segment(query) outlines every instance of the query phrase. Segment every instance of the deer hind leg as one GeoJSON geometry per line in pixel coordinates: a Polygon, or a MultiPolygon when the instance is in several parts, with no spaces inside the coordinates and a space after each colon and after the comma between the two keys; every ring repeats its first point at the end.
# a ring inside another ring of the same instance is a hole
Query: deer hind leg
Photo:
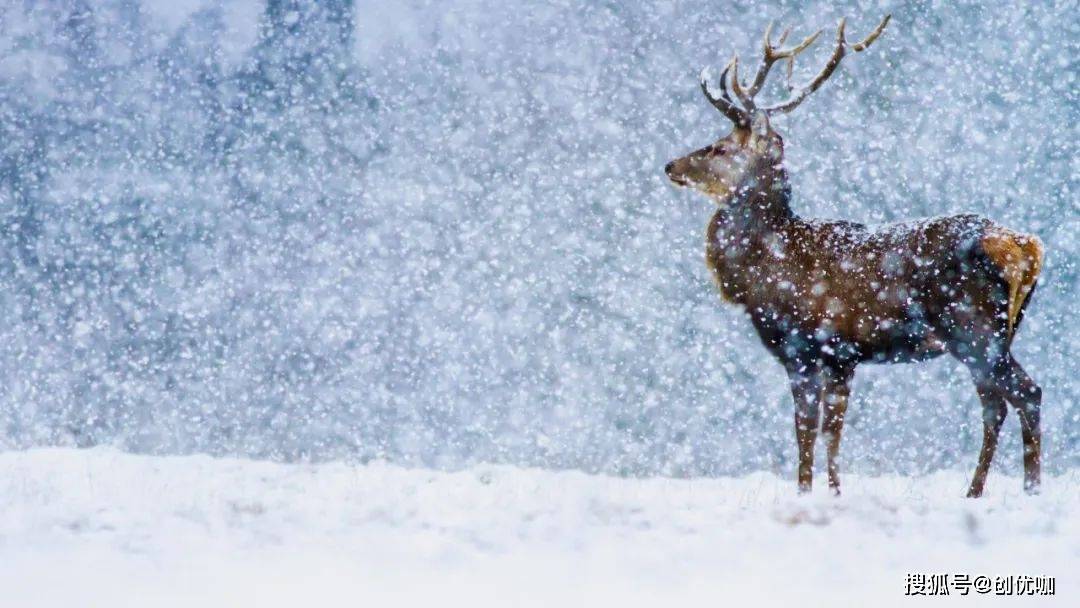
{"type": "Polygon", "coordinates": [[[798,490],[800,494],[811,492],[812,485],[814,448],[820,416],[821,385],[819,372],[815,370],[811,372],[789,371],[791,388],[795,405],[795,414],[794,419],[798,453],[798,490]]]}
{"type": "Polygon", "coordinates": [[[971,498],[981,497],[991,463],[997,446],[999,433],[1007,413],[1007,409],[1004,394],[993,379],[981,373],[976,373],[976,388],[982,404],[983,430],[983,440],[976,469],[967,494],[971,498]]]}
{"type": "Polygon", "coordinates": [[[1024,468],[1024,490],[1030,494],[1038,493],[1041,480],[1041,432],[1040,427],[1042,390],[1030,377],[1010,353],[1006,353],[1000,365],[999,384],[1003,389],[1004,395],[1016,410],[1020,420],[1024,452],[1023,456],[1024,468]]]}
{"type": "Polygon", "coordinates": [[[825,380],[823,390],[823,414],[822,431],[827,445],[827,462],[829,486],[834,495],[840,496],[840,485],[837,461],[842,432],[850,391],[849,383],[853,373],[853,369],[848,370],[830,370],[825,373],[825,380]]]}

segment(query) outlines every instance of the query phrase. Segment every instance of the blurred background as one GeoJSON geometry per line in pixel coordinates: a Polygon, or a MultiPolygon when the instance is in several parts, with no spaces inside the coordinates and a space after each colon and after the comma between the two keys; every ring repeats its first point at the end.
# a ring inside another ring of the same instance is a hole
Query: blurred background
{"type": "MultiPolygon", "coordinates": [[[[492,462],[636,475],[722,475],[757,470],[790,471],[795,454],[787,377],[761,346],[743,313],[720,302],[702,258],[711,202],[665,183],[663,163],[724,134],[730,126],[699,94],[696,75],[703,65],[722,66],[735,51],[754,65],[768,20],[795,25],[794,38],[830,28],[796,68],[795,80],[810,78],[828,55],[832,27],[845,14],[850,38],[861,38],[889,11],[894,20],[870,51],[849,57],[829,82],[790,117],[779,119],[799,214],[871,222],[971,211],[1042,237],[1049,259],[1013,351],[1044,390],[1045,467],[1054,472],[1080,464],[1078,305],[1077,11],[1075,2],[863,2],[266,0],[1,1],[0,15],[0,448],[107,444],[143,453],[207,453],[295,461],[339,459],[449,468],[492,462]]],[[[974,465],[981,434],[981,412],[968,372],[950,359],[918,365],[859,367],[842,452],[847,471],[911,473],[974,465]]],[[[1010,412],[995,470],[1020,470],[1019,424],[1010,412]]],[[[785,94],[775,85],[762,98],[785,94]]]]}

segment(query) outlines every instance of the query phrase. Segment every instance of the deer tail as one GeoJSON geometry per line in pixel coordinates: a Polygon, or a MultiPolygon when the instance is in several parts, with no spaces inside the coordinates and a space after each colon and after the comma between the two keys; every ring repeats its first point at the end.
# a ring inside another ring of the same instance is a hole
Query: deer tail
{"type": "Polygon", "coordinates": [[[982,247],[1008,287],[1007,314],[1007,344],[1011,342],[1024,307],[1037,282],[1044,258],[1044,248],[1042,242],[1036,236],[1017,232],[1000,226],[992,226],[982,236],[982,247]]]}

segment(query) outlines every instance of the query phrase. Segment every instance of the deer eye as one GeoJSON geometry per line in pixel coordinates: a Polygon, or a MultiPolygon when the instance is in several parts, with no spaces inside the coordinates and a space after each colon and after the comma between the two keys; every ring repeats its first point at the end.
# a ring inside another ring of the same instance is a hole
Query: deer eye
{"type": "Polygon", "coordinates": [[[723,156],[726,152],[725,148],[719,147],[714,147],[711,151],[710,155],[713,156],[723,156]]]}

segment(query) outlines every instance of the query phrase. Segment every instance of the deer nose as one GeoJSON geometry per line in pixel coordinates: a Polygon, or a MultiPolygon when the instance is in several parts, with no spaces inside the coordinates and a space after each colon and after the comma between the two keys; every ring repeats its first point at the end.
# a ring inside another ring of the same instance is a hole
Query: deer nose
{"type": "Polygon", "coordinates": [[[674,167],[675,161],[670,161],[672,162],[667,163],[664,168],[666,174],[670,175],[674,167]]]}

